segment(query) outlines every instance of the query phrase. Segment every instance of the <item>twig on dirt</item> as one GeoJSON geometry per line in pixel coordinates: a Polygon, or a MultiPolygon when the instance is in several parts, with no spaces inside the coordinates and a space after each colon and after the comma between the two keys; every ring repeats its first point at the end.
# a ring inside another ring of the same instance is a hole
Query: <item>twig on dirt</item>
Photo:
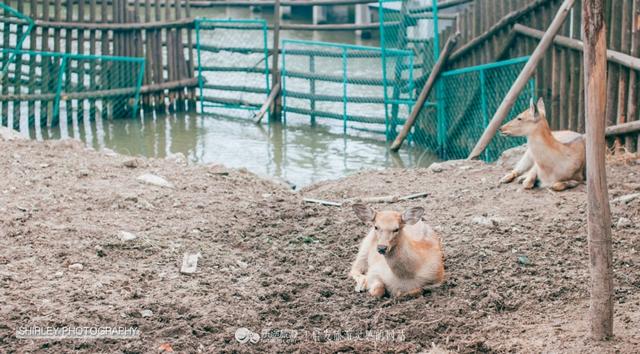
{"type": "Polygon", "coordinates": [[[325,200],[309,198],[303,198],[303,201],[309,203],[313,203],[330,206],[338,206],[338,207],[342,206],[342,203],[334,202],[325,200]]]}
{"type": "Polygon", "coordinates": [[[341,202],[336,202],[318,199],[308,198],[303,199],[304,202],[313,203],[330,206],[336,206],[340,207],[347,203],[361,202],[366,203],[393,203],[401,201],[419,198],[428,196],[428,192],[422,192],[403,196],[390,196],[368,197],[358,197],[346,199],[341,202]]]}

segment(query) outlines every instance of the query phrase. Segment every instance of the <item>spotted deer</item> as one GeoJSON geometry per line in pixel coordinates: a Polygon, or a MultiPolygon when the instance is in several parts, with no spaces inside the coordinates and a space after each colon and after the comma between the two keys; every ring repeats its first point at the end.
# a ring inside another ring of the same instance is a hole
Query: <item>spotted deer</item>
{"type": "Polygon", "coordinates": [[[530,108],[520,114],[513,120],[503,125],[500,129],[501,133],[508,136],[527,136],[527,150],[511,172],[501,179],[499,183],[509,183],[518,178],[523,184],[525,189],[531,189],[539,182],[540,187],[547,188],[557,191],[575,187],[585,180],[585,139],[583,135],[573,131],[551,131],[547,121],[545,107],[541,97],[535,106],[531,100],[530,108]]]}
{"type": "Polygon", "coordinates": [[[361,243],[357,256],[350,271],[350,275],[356,282],[355,291],[360,292],[368,290],[371,296],[381,297],[386,293],[395,296],[420,296],[424,287],[442,284],[444,277],[444,268],[442,247],[440,238],[431,227],[421,220],[425,209],[418,207],[410,208],[402,213],[394,211],[375,211],[370,207],[363,204],[354,204],[353,209],[358,218],[371,226],[367,235],[361,243]]]}

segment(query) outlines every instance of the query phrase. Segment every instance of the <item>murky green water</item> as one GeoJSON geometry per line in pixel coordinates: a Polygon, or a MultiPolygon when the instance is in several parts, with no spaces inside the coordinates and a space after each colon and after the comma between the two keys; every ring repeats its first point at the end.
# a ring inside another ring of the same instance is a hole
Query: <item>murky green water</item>
{"type": "MultiPolygon", "coordinates": [[[[250,121],[189,114],[180,115],[150,116],[140,119],[125,119],[106,121],[80,122],[75,126],[71,123],[62,134],[82,140],[96,149],[109,148],[123,154],[162,158],[175,153],[181,153],[194,163],[219,163],[229,167],[244,167],[258,175],[279,177],[291,182],[299,187],[323,180],[338,178],[362,169],[378,169],[386,167],[404,167],[427,166],[437,159],[434,155],[423,150],[403,148],[399,154],[389,153],[384,141],[362,137],[346,136],[332,132],[330,127],[319,125],[313,127],[306,125],[283,127],[279,124],[257,125],[250,121]]],[[[43,127],[39,134],[42,139],[59,139],[62,130],[55,128],[50,131],[43,127]]]]}
{"type": "MultiPolygon", "coordinates": [[[[374,134],[364,137],[342,135],[341,122],[324,121],[312,128],[308,123],[289,124],[285,129],[280,125],[256,125],[249,120],[231,119],[193,114],[163,115],[147,114],[144,118],[132,119],[61,122],[60,127],[31,129],[31,136],[37,139],[55,139],[66,137],[81,139],[94,148],[109,148],[123,154],[162,158],[174,153],[182,153],[191,161],[197,163],[219,163],[231,167],[244,167],[259,175],[280,177],[300,187],[323,180],[338,178],[362,169],[377,169],[387,167],[404,167],[427,166],[436,159],[432,153],[416,149],[404,149],[398,154],[390,154],[382,136],[374,134]]],[[[378,45],[377,39],[361,40],[351,32],[332,32],[284,31],[282,38],[302,39],[371,45],[378,45]]],[[[197,9],[195,16],[214,18],[245,18],[260,17],[271,20],[271,13],[254,14],[247,9],[229,8],[225,9],[197,9]]],[[[294,18],[285,22],[308,22],[309,18],[302,18],[294,12],[294,18]]]]}

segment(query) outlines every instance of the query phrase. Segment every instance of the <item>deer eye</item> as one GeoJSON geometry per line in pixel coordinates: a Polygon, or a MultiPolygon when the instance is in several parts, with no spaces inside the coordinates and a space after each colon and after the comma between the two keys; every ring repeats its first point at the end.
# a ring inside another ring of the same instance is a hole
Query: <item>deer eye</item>
{"type": "Polygon", "coordinates": [[[380,228],[376,225],[375,224],[374,228],[377,232],[379,229],[380,228]]]}
{"type": "Polygon", "coordinates": [[[522,121],[522,118],[521,117],[517,117],[518,122],[519,121],[522,121]]]}
{"type": "Polygon", "coordinates": [[[399,228],[396,228],[392,231],[395,233],[399,232],[399,228]]]}

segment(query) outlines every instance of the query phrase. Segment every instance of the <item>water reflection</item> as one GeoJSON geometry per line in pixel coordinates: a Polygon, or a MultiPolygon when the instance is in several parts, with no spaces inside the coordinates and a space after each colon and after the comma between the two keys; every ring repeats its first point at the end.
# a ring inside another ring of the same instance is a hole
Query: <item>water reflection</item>
{"type": "Polygon", "coordinates": [[[281,126],[280,124],[256,125],[250,121],[184,113],[163,116],[149,115],[139,119],[103,120],[70,122],[65,128],[42,128],[37,135],[33,130],[30,135],[37,139],[57,139],[63,136],[78,138],[95,148],[109,148],[123,154],[162,158],[175,153],[182,153],[191,161],[198,163],[217,163],[236,168],[244,167],[259,175],[279,177],[301,186],[328,179],[338,178],[362,169],[376,169],[386,167],[426,167],[437,159],[432,153],[417,148],[403,149],[397,154],[389,152],[384,142],[377,139],[332,133],[332,127],[319,124],[313,127],[307,124],[281,126]]]}

